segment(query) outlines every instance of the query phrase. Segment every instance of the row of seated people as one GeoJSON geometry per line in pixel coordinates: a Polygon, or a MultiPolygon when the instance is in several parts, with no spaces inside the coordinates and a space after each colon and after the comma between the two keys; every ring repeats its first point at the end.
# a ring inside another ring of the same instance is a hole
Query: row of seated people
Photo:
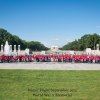
{"type": "Polygon", "coordinates": [[[85,63],[100,63],[100,56],[96,55],[73,55],[68,54],[64,55],[22,55],[14,56],[10,55],[12,56],[0,55],[0,61],[1,63],[8,62],[78,62],[82,63],[80,62],[85,63]]]}

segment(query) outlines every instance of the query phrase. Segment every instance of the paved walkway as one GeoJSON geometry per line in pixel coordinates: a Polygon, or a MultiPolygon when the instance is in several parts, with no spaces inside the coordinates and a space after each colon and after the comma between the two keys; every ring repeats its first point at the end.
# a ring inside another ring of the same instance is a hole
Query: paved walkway
{"type": "Polygon", "coordinates": [[[91,63],[93,64],[85,63],[61,63],[55,62],[57,63],[53,62],[47,62],[49,63],[41,62],[32,62],[28,63],[29,62],[25,63],[0,63],[0,69],[27,69],[31,70],[29,69],[34,70],[100,70],[100,64],[95,64],[91,63]]]}

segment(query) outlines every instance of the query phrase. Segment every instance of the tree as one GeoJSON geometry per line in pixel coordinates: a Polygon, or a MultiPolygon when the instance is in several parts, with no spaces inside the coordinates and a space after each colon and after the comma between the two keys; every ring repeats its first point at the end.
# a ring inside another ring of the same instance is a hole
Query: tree
{"type": "MultiPolygon", "coordinates": [[[[44,46],[44,45],[37,41],[33,41],[27,42],[24,40],[23,40],[17,36],[15,35],[13,35],[6,30],[4,29],[0,29],[0,45],[2,45],[4,45],[7,40],[11,46],[12,44],[14,46],[15,45],[19,46],[17,45],[21,45],[21,50],[25,50],[25,48],[28,48],[35,51],[38,50],[39,51],[44,50],[48,50],[48,48],[44,46]]],[[[1,46],[0,46],[0,50],[1,50],[1,46]]],[[[14,49],[14,47],[11,48],[14,49]]]]}
{"type": "Polygon", "coordinates": [[[85,50],[87,48],[96,49],[96,44],[100,44],[100,36],[98,34],[94,33],[95,34],[86,34],[79,39],[71,42],[67,44],[62,47],[63,50],[85,50]]]}
{"type": "Polygon", "coordinates": [[[44,50],[48,50],[48,48],[44,46],[44,45],[39,42],[35,41],[31,41],[27,43],[27,47],[31,49],[31,50],[38,51],[44,50]]]}

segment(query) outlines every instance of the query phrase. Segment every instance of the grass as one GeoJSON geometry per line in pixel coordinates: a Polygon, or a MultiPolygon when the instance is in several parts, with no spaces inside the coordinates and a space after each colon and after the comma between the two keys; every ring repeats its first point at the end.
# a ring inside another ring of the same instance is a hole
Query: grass
{"type": "Polygon", "coordinates": [[[0,100],[100,100],[100,71],[77,71],[51,71],[33,70],[0,70],[0,100]]]}

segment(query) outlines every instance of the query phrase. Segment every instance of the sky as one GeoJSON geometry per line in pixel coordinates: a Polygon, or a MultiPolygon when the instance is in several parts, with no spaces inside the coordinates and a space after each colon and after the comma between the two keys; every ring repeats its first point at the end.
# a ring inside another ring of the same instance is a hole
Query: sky
{"type": "Polygon", "coordinates": [[[44,45],[49,47],[53,45],[56,45],[60,47],[68,43],[69,42],[76,40],[74,39],[78,39],[82,36],[86,34],[91,34],[96,33],[100,35],[100,0],[0,0],[0,28],[3,28],[14,35],[16,35],[18,36],[24,40],[29,41],[39,41],[44,44],[44,45]]]}

